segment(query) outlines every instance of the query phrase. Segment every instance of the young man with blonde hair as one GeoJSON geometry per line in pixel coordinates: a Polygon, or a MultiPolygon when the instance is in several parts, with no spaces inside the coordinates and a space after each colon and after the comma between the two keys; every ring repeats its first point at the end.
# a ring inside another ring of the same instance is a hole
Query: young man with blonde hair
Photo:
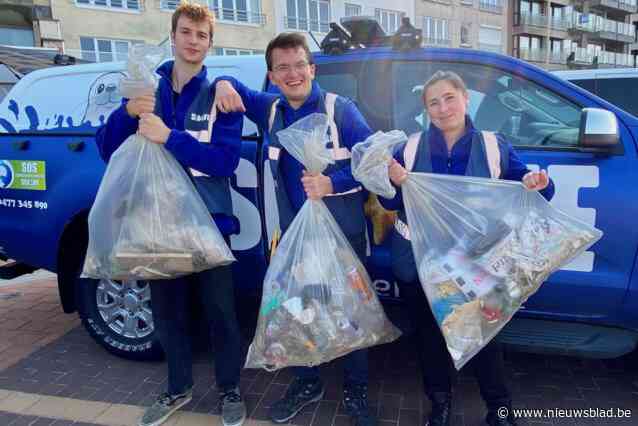
{"type": "MultiPolygon", "coordinates": [[[[163,145],[192,177],[199,192],[227,242],[230,235],[238,232],[239,225],[233,217],[229,180],[239,163],[241,146],[242,114],[216,112],[213,105],[214,89],[208,82],[203,62],[212,45],[214,18],[207,6],[182,2],[172,16],[171,35],[175,50],[175,59],[160,66],[156,72],[161,76],[157,91],[130,100],[124,99],[121,106],[113,112],[96,136],[101,156],[108,161],[113,153],[128,136],[138,132],[151,142],[163,145]]],[[[216,384],[219,392],[221,415],[224,426],[240,426],[246,418],[246,409],[238,388],[241,368],[241,338],[235,310],[234,289],[231,268],[227,265],[178,279],[150,281],[154,328],[166,356],[168,365],[168,379],[167,388],[146,411],[139,422],[139,426],[160,426],[174,412],[191,401],[193,384],[191,342],[188,324],[191,316],[191,301],[200,300],[207,323],[212,331],[215,354],[216,384]]]]}

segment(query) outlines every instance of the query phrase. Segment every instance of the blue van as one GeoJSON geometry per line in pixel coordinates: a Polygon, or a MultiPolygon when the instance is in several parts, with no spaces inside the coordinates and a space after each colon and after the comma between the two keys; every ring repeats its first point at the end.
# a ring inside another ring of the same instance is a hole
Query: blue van
{"type": "MultiPolygon", "coordinates": [[[[407,134],[427,127],[420,94],[424,81],[437,70],[455,70],[466,82],[471,96],[470,113],[477,128],[502,132],[531,167],[546,168],[556,183],[555,207],[604,231],[603,238],[576,260],[551,276],[500,335],[500,339],[516,348],[536,352],[572,353],[592,357],[615,357],[632,351],[638,341],[638,277],[634,272],[638,263],[638,159],[638,119],[590,93],[539,68],[512,57],[475,50],[413,47],[400,43],[381,43],[378,39],[348,44],[341,31],[328,34],[337,40],[315,56],[318,81],[322,87],[353,99],[374,130],[403,129],[407,134]]],[[[125,63],[100,63],[35,71],[20,80],[0,104],[0,254],[36,268],[44,268],[57,273],[61,301],[64,312],[78,312],[89,333],[110,351],[131,358],[155,357],[159,350],[154,338],[148,286],[143,282],[90,281],[78,279],[87,242],[87,217],[105,168],[94,143],[95,130],[119,103],[118,83],[125,70],[125,63]]],[[[233,211],[241,223],[241,232],[230,240],[238,261],[234,271],[244,293],[258,293],[267,265],[270,239],[278,221],[272,179],[265,163],[264,138],[251,122],[245,124],[241,163],[232,181],[233,211]]],[[[206,60],[210,78],[230,74],[254,89],[270,90],[263,57],[211,57],[206,60]]],[[[390,270],[388,242],[371,246],[369,264],[378,293],[388,301],[401,299],[390,270]]]]}

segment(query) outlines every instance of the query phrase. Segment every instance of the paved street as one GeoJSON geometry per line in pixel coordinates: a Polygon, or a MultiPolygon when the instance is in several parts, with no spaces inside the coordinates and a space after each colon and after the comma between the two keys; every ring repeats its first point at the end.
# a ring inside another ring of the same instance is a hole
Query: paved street
{"type": "MultiPolygon", "coordinates": [[[[90,339],[75,315],[66,315],[61,312],[54,276],[36,273],[35,278],[24,277],[20,282],[0,283],[0,426],[33,425],[136,425],[135,420],[165,386],[165,364],[127,361],[109,354],[90,339]]],[[[634,418],[532,418],[531,414],[520,420],[520,425],[638,425],[638,357],[634,355],[615,360],[587,360],[565,357],[508,353],[506,365],[516,409],[593,409],[590,414],[606,414],[612,409],[632,410],[634,418]]],[[[423,397],[416,360],[404,339],[398,343],[373,349],[371,353],[371,377],[370,398],[382,426],[420,426],[423,415],[429,411],[429,404],[423,397]]],[[[194,399],[168,425],[221,425],[216,412],[217,395],[210,353],[202,352],[196,357],[194,399]]],[[[247,426],[268,425],[267,412],[272,403],[283,395],[291,380],[289,372],[269,373],[259,370],[243,370],[241,385],[251,415],[247,426]]],[[[340,406],[340,362],[323,368],[327,391],[323,401],[306,409],[292,424],[303,426],[338,426],[350,424],[340,406]]],[[[484,413],[477,386],[469,369],[461,372],[455,390],[454,425],[480,425],[484,413]]]]}

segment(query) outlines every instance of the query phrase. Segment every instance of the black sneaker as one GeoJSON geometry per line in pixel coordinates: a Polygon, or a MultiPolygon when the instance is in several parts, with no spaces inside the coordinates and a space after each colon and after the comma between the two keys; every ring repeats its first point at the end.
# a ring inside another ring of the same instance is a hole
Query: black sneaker
{"type": "Polygon", "coordinates": [[[430,395],[430,399],[432,404],[432,409],[429,418],[425,425],[428,426],[450,426],[452,414],[451,407],[451,402],[452,398],[450,393],[442,392],[435,392],[430,395]]]}
{"type": "Polygon", "coordinates": [[[296,378],[290,386],[283,399],[276,402],[271,408],[270,418],[273,422],[278,424],[285,423],[294,417],[307,405],[322,400],[324,393],[324,387],[320,380],[317,379],[307,380],[296,378]]]}
{"type": "Polygon", "coordinates": [[[368,387],[364,384],[345,384],[343,391],[343,405],[346,411],[351,417],[351,424],[354,426],[374,426],[377,424],[376,417],[369,412],[368,399],[368,387]]]}

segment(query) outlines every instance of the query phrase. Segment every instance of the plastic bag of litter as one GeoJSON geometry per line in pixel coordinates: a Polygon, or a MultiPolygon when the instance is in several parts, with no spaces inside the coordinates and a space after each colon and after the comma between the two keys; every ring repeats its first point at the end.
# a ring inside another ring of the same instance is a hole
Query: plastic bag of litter
{"type": "MultiPolygon", "coordinates": [[[[601,238],[602,232],[552,207],[539,192],[527,190],[520,182],[483,178],[411,172],[401,187],[407,220],[407,236],[411,243],[420,280],[434,315],[441,329],[456,368],[459,369],[486,345],[508,322],[525,301],[536,292],[549,275],[568,263],[601,238]]],[[[382,180],[389,185],[387,171],[368,176],[367,180],[382,180]]],[[[370,155],[370,159],[379,165],[388,163],[385,157],[370,155]]],[[[360,181],[370,190],[379,187],[378,183],[368,186],[365,181],[360,181]]],[[[365,164],[360,167],[372,170],[375,164],[365,164]]],[[[386,138],[400,144],[394,134],[386,138]]]]}
{"type": "MultiPolygon", "coordinates": [[[[327,362],[356,350],[392,341],[401,334],[388,320],[372,286],[368,274],[323,201],[307,200],[283,236],[272,259],[264,280],[262,301],[256,333],[248,352],[246,367],[273,370],[289,366],[313,366],[327,362]]],[[[278,137],[285,149],[311,173],[321,173],[333,160],[330,150],[326,146],[327,118],[326,114],[312,114],[278,133],[278,137]]]]}
{"type": "Polygon", "coordinates": [[[390,182],[388,172],[389,166],[389,162],[392,158],[392,148],[405,140],[405,132],[394,130],[386,133],[379,131],[375,133],[362,142],[355,144],[352,150],[352,173],[354,178],[361,183],[371,192],[386,198],[394,198],[396,191],[390,182]]]}
{"type": "MultiPolygon", "coordinates": [[[[135,134],[126,139],[111,157],[89,216],[89,243],[82,276],[99,279],[104,278],[123,280],[132,279],[154,280],[174,278],[227,264],[235,260],[233,255],[190,179],[180,164],[163,146],[150,142],[140,135],[135,134]]],[[[154,69],[161,59],[160,51],[154,46],[134,45],[132,49],[128,66],[131,79],[126,80],[124,97],[135,97],[141,93],[154,92],[157,82],[154,69]]]]}

